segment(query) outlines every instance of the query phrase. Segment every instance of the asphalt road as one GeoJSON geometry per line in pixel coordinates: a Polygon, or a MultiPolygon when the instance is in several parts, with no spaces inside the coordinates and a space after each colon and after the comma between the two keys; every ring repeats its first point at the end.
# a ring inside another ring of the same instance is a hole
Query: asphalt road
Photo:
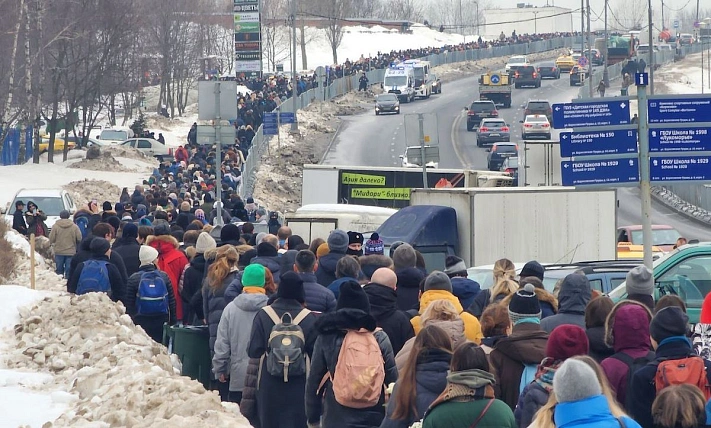
{"type": "MultiPolygon", "coordinates": [[[[466,130],[466,112],[462,109],[478,96],[478,74],[461,79],[444,84],[442,94],[432,95],[430,99],[401,104],[401,115],[375,115],[374,111],[343,118],[344,123],[332,148],[323,163],[333,165],[364,166],[400,166],[400,157],[408,145],[419,145],[416,117],[404,118],[409,114],[434,113],[436,117],[426,117],[426,134],[436,133],[440,150],[440,168],[467,168],[481,170],[487,170],[487,150],[476,146],[476,134],[466,130]]],[[[500,109],[499,114],[511,127],[512,141],[520,140],[521,128],[519,121],[523,119],[523,107],[529,99],[543,99],[555,103],[569,102],[577,96],[579,87],[571,87],[565,72],[559,80],[544,80],[540,88],[528,88],[514,89],[512,95],[512,108],[500,109]]],[[[711,242],[711,229],[681,215],[654,200],[651,215],[653,224],[667,224],[673,226],[686,238],[711,242]]],[[[641,202],[638,188],[618,188],[618,225],[641,224],[641,202]]],[[[553,130],[552,140],[558,140],[558,130],[553,130]]]]}

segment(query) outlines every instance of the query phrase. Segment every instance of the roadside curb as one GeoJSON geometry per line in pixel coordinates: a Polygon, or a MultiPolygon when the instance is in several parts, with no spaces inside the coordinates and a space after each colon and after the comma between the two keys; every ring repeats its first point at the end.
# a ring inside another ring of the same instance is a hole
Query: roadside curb
{"type": "Polygon", "coordinates": [[[321,165],[325,160],[327,156],[330,152],[337,138],[342,127],[343,121],[343,119],[339,118],[338,125],[334,134],[331,139],[322,156],[318,164],[321,165]]]}
{"type": "Polygon", "coordinates": [[[651,190],[651,195],[653,198],[667,207],[703,226],[707,226],[711,225],[711,212],[698,207],[687,202],[678,197],[677,195],[663,187],[657,186],[653,186],[651,190]]]}

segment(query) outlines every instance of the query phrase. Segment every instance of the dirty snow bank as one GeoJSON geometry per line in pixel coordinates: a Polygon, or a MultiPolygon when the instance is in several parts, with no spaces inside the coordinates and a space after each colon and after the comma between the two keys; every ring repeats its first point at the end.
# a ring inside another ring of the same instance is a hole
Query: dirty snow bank
{"type": "Polygon", "coordinates": [[[40,390],[54,390],[53,400],[67,403],[67,408],[52,426],[57,427],[169,427],[182,426],[220,428],[250,426],[234,404],[222,404],[217,393],[206,391],[200,383],[176,374],[171,358],[164,347],[152,341],[140,327],[135,326],[122,305],[113,303],[104,293],[92,293],[82,296],[66,295],[50,295],[31,307],[19,308],[20,322],[15,328],[15,341],[5,357],[7,367],[14,370],[27,370],[53,374],[52,382],[39,386],[40,390]]]}
{"type": "Polygon", "coordinates": [[[701,54],[690,54],[680,61],[663,66],[658,70],[654,72],[655,88],[658,93],[677,94],[698,94],[703,93],[702,82],[706,77],[702,77],[701,54]]]}
{"type": "MultiPolygon", "coordinates": [[[[73,181],[63,186],[63,187],[72,197],[75,203],[79,207],[83,206],[93,199],[98,200],[100,205],[104,201],[109,201],[113,204],[118,201],[121,193],[121,188],[114,184],[105,180],[85,179],[78,181],[73,181]]],[[[133,192],[133,187],[129,187],[129,192],[133,192]]]]}
{"type": "MultiPolygon", "coordinates": [[[[36,239],[35,264],[35,285],[37,289],[59,291],[65,289],[61,276],[56,274],[54,270],[54,262],[52,258],[45,259],[41,254],[41,252],[47,253],[51,251],[48,238],[41,237],[36,239]]],[[[14,230],[10,229],[5,233],[4,238],[12,245],[16,262],[15,268],[10,278],[5,278],[5,282],[22,285],[30,286],[31,265],[30,258],[31,247],[28,241],[25,237],[14,230]]]]}

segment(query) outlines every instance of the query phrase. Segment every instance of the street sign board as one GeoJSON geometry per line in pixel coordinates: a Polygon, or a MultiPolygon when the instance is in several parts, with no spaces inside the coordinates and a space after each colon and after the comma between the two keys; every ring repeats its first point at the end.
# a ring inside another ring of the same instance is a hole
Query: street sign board
{"type": "Polygon", "coordinates": [[[622,183],[637,183],[639,180],[639,171],[637,158],[623,158],[619,159],[599,160],[561,161],[562,177],[563,186],[582,186],[586,185],[609,186],[618,185],[622,183]]]}
{"type": "Polygon", "coordinates": [[[262,127],[263,135],[278,135],[278,127],[277,112],[268,112],[263,114],[263,123],[262,127]]]}
{"type": "Polygon", "coordinates": [[[649,130],[649,140],[650,152],[677,152],[700,151],[711,151],[711,127],[690,127],[688,128],[658,128],[649,130]]]}
{"type": "Polygon", "coordinates": [[[694,97],[690,96],[683,98],[659,98],[649,99],[648,104],[648,123],[676,123],[705,122],[711,114],[711,97],[694,97]]]}
{"type": "Polygon", "coordinates": [[[650,177],[652,182],[691,181],[711,181],[711,156],[696,156],[674,157],[669,156],[667,157],[655,157],[650,160],[650,177]]]}
{"type": "Polygon", "coordinates": [[[198,84],[198,120],[212,120],[217,118],[216,103],[216,95],[215,93],[219,85],[219,108],[220,118],[226,120],[231,120],[236,118],[238,114],[235,98],[237,91],[237,81],[200,81],[198,84]]]}
{"type": "Polygon", "coordinates": [[[281,112],[279,117],[281,124],[290,124],[295,122],[295,116],[293,112],[281,112]]]}
{"type": "Polygon", "coordinates": [[[637,153],[637,130],[633,129],[615,129],[617,130],[595,131],[569,132],[564,132],[560,134],[560,145],[561,157],[593,156],[619,154],[626,154],[637,153]]]}
{"type": "Polygon", "coordinates": [[[553,125],[555,129],[586,127],[599,126],[622,125],[630,123],[630,116],[629,103],[625,100],[620,101],[607,101],[584,103],[575,103],[553,104],[553,125]]]}
{"type": "Polygon", "coordinates": [[[582,67],[586,67],[588,63],[588,60],[586,56],[581,56],[578,60],[578,65],[580,65],[582,67]]]}
{"type": "Polygon", "coordinates": [[[679,28],[679,22],[678,20],[674,20],[673,25],[674,28],[677,29],[679,28]]]}
{"type": "Polygon", "coordinates": [[[639,73],[635,73],[635,85],[638,86],[647,86],[649,81],[649,74],[645,72],[641,72],[639,73]]]}
{"type": "MultiPolygon", "coordinates": [[[[216,143],[216,128],[208,125],[198,125],[197,130],[197,144],[202,145],[208,145],[210,146],[216,143]]],[[[227,125],[225,125],[220,127],[220,143],[222,144],[231,145],[235,143],[236,132],[234,127],[227,125]]]]}

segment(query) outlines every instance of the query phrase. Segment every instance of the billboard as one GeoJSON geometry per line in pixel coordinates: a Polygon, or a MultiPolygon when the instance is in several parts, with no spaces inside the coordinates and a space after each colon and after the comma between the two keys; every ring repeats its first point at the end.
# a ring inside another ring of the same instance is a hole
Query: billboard
{"type": "Polygon", "coordinates": [[[262,68],[261,59],[262,55],[261,42],[261,29],[259,7],[259,0],[233,0],[234,26],[235,56],[235,68],[237,76],[243,75],[246,77],[260,77],[262,68]]]}

